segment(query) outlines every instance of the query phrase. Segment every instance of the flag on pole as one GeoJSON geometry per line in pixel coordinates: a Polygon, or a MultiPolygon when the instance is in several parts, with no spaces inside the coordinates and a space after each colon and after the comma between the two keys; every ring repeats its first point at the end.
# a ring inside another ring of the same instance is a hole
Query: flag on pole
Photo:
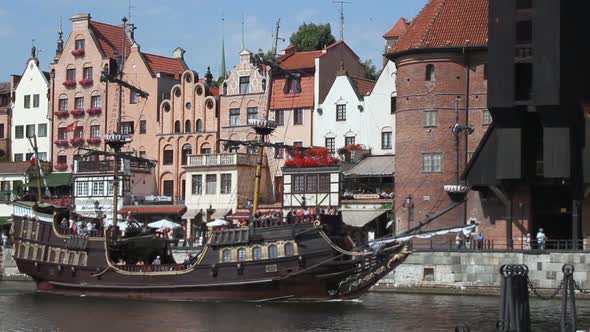
{"type": "Polygon", "coordinates": [[[31,157],[30,162],[31,166],[35,166],[37,163],[37,157],[35,153],[33,153],[31,157]]]}
{"type": "Polygon", "coordinates": [[[65,127],[65,131],[68,132],[73,132],[75,129],[77,125],[78,121],[74,121],[74,122],[65,127]]]}

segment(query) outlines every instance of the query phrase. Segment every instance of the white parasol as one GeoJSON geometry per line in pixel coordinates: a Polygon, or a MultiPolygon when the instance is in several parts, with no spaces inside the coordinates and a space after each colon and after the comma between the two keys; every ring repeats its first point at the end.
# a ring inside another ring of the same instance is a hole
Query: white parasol
{"type": "Polygon", "coordinates": [[[215,227],[224,226],[230,224],[230,222],[222,219],[214,219],[216,220],[207,223],[206,225],[209,227],[215,227]]]}
{"type": "Polygon", "coordinates": [[[154,228],[169,228],[171,229],[180,227],[181,225],[167,219],[162,219],[148,224],[149,227],[154,228]]]}

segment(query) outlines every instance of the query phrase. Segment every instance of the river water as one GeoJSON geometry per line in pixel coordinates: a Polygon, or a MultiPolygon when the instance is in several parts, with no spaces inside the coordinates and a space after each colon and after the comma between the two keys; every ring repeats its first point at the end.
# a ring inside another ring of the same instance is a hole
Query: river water
{"type": "MultiPolygon", "coordinates": [[[[498,297],[452,296],[414,294],[370,293],[355,302],[291,304],[287,303],[267,303],[263,304],[243,303],[164,302],[102,299],[83,297],[68,297],[35,293],[32,283],[20,282],[0,282],[0,331],[140,331],[144,332],[185,331],[203,331],[220,332],[229,331],[252,332],[333,331],[343,332],[384,331],[453,331],[455,326],[462,323],[468,324],[475,331],[495,331],[494,325],[498,315],[498,297]]],[[[531,304],[533,331],[559,331],[560,302],[533,300],[531,304]]],[[[578,320],[580,327],[590,328],[590,301],[578,301],[578,320]]]]}

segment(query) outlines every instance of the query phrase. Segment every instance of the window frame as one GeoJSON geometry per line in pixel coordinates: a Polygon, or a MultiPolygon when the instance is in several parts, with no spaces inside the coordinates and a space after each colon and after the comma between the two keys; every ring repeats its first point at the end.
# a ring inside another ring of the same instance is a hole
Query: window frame
{"type": "Polygon", "coordinates": [[[139,123],[139,134],[146,134],[147,132],[147,121],[145,119],[141,119],[139,123]]]}
{"type": "Polygon", "coordinates": [[[345,145],[346,147],[357,144],[356,143],[356,136],[345,136],[345,145]]]}
{"type": "Polygon", "coordinates": [[[191,177],[191,191],[192,195],[202,195],[203,183],[203,178],[202,174],[193,174],[191,177]]]}
{"type": "Polygon", "coordinates": [[[229,109],[229,126],[231,127],[235,127],[240,126],[240,109],[238,108],[231,108],[233,109],[229,109]]]}
{"type": "Polygon", "coordinates": [[[381,134],[381,149],[384,150],[392,150],[393,148],[393,132],[391,131],[382,131],[381,134]],[[389,137],[387,141],[386,142],[385,137],[387,136],[389,137]]]}
{"type": "Polygon", "coordinates": [[[434,128],[438,127],[438,111],[436,110],[424,110],[423,113],[423,124],[424,128],[434,128]]]}
{"type": "Polygon", "coordinates": [[[284,126],[284,110],[280,109],[282,110],[275,110],[275,116],[274,120],[277,126],[284,126]]]}
{"type": "Polygon", "coordinates": [[[221,174],[220,175],[220,194],[231,194],[232,192],[232,174],[230,173],[223,173],[221,174]]]}
{"type": "Polygon", "coordinates": [[[174,161],[174,150],[171,148],[166,149],[166,147],[163,151],[162,156],[162,164],[165,165],[173,165],[174,161]]]}
{"type": "Polygon", "coordinates": [[[327,148],[328,152],[328,153],[333,154],[336,152],[335,143],[335,137],[325,137],[325,145],[323,145],[327,148]]]}
{"type": "Polygon", "coordinates": [[[26,109],[30,109],[31,107],[31,95],[25,95],[24,97],[23,104],[24,102],[23,107],[26,109]]]}
{"type": "Polygon", "coordinates": [[[47,131],[47,125],[46,123],[42,123],[37,125],[37,134],[39,138],[43,137],[47,137],[48,132],[47,131]]]}
{"type": "Polygon", "coordinates": [[[443,154],[438,152],[425,152],[427,153],[422,153],[423,161],[422,173],[427,174],[431,174],[442,173],[442,162],[443,154]]]}
{"type": "Polygon", "coordinates": [[[215,195],[217,192],[217,174],[205,174],[205,194],[210,195],[215,195]],[[209,181],[209,179],[214,179],[214,181],[209,181]]]}
{"type": "Polygon", "coordinates": [[[24,138],[25,133],[25,129],[23,125],[19,125],[15,126],[15,139],[20,139],[24,138]]]}
{"type": "Polygon", "coordinates": [[[346,104],[337,104],[336,107],[336,121],[346,121],[346,104]]]}
{"type": "Polygon", "coordinates": [[[33,103],[32,107],[35,108],[39,108],[40,104],[40,95],[38,94],[33,94],[33,103]]]}
{"type": "Polygon", "coordinates": [[[493,119],[491,113],[488,109],[482,111],[482,125],[487,126],[491,125],[493,121],[493,119]]]}
{"type": "Polygon", "coordinates": [[[240,95],[249,94],[250,92],[250,76],[240,76],[239,79],[239,93],[240,95]]]}
{"type": "Polygon", "coordinates": [[[301,108],[295,108],[297,109],[293,109],[293,125],[297,126],[304,125],[304,110],[301,108]]]}

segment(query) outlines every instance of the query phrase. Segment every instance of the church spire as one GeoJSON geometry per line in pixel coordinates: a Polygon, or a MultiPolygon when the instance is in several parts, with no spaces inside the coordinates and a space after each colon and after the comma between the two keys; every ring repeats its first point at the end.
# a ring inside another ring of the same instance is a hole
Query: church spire
{"type": "Polygon", "coordinates": [[[55,57],[56,59],[60,57],[63,51],[64,44],[63,40],[62,19],[60,15],[59,25],[58,36],[56,51],[56,55],[55,57]]]}
{"type": "Polygon", "coordinates": [[[222,13],[222,37],[221,56],[221,60],[220,77],[222,77],[224,81],[226,78],[227,73],[226,70],[225,51],[224,42],[224,18],[222,13]]]}

